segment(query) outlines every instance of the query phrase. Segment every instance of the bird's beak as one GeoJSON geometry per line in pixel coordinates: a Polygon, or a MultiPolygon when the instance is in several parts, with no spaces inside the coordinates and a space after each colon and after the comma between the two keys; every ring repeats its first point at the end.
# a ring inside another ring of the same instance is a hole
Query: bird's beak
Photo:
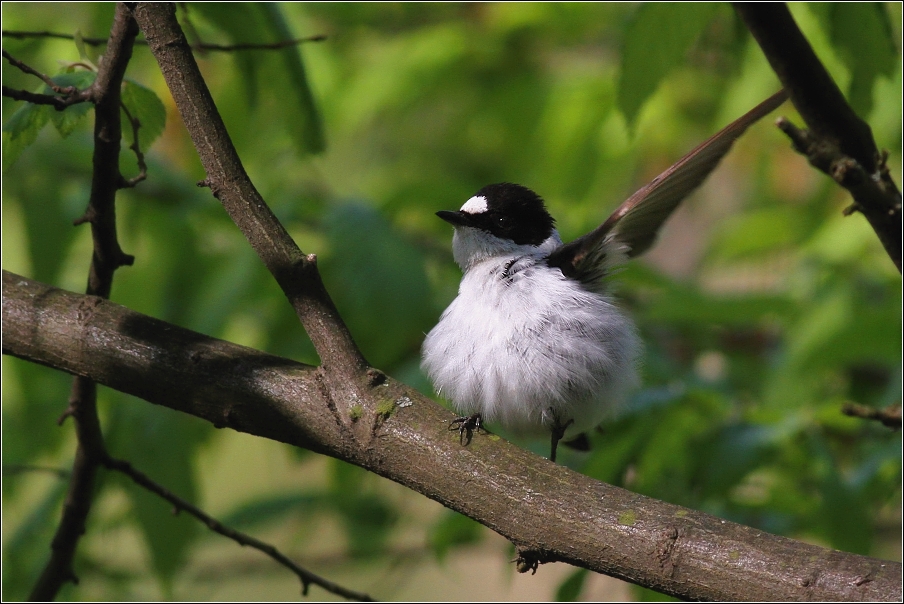
{"type": "Polygon", "coordinates": [[[459,211],[440,211],[435,214],[445,221],[455,226],[471,226],[472,222],[469,214],[459,211]]]}

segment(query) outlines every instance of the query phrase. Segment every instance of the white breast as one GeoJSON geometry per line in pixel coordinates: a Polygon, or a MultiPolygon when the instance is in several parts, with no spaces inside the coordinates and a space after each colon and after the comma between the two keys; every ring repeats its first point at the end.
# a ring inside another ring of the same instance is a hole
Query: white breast
{"type": "Polygon", "coordinates": [[[596,426],[608,412],[620,405],[637,382],[636,363],[641,347],[633,325],[606,296],[588,291],[543,262],[541,252],[534,255],[484,258],[468,266],[458,294],[424,342],[422,366],[440,394],[450,400],[461,414],[480,413],[486,422],[497,422],[513,432],[528,433],[548,432],[553,421],[550,408],[561,424],[574,420],[566,435],[576,434],[596,426]]]}

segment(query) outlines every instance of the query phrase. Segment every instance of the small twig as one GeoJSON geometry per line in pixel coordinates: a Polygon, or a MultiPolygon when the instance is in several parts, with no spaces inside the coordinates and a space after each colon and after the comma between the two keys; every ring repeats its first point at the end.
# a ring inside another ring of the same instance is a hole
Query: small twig
{"type": "MultiPolygon", "coordinates": [[[[842,152],[834,142],[816,136],[808,130],[799,128],[782,116],[776,122],[777,127],[785,133],[792,142],[793,148],[799,153],[807,157],[810,164],[831,177],[841,186],[851,191],[856,199],[881,192],[876,190],[875,181],[871,179],[863,166],[852,157],[842,152]],[[863,191],[864,187],[870,190],[863,191]]],[[[845,211],[845,215],[849,215],[855,211],[864,211],[863,205],[856,201],[845,211]]]]}
{"type": "MultiPolygon", "coordinates": [[[[324,33],[310,36],[269,43],[243,43],[222,45],[213,43],[195,43],[190,46],[195,50],[205,50],[229,52],[239,50],[276,50],[291,46],[307,43],[324,41],[328,39],[324,33]]],[[[2,30],[2,36],[21,39],[41,37],[74,40],[75,35],[43,31],[20,31],[2,30]]],[[[108,40],[104,38],[82,38],[83,42],[90,46],[101,46],[107,44],[108,40]]],[[[146,40],[137,40],[136,45],[147,45],[146,40]]]]}
{"type": "Polygon", "coordinates": [[[126,188],[131,188],[147,178],[147,166],[145,162],[144,155],[140,148],[139,135],[140,121],[137,117],[133,117],[124,103],[121,106],[131,125],[133,136],[133,143],[129,148],[135,153],[137,162],[139,169],[139,173],[131,179],[125,179],[121,174],[121,187],[126,188]]]}
{"type": "Polygon", "coordinates": [[[81,91],[73,86],[62,87],[58,85],[48,76],[38,71],[12,56],[4,49],[1,54],[13,65],[25,73],[32,75],[40,79],[53,91],[62,96],[34,93],[28,91],[14,89],[3,85],[2,90],[3,96],[35,104],[52,105],[59,111],[71,105],[87,101],[91,99],[89,90],[81,91]]]}
{"type": "Polygon", "coordinates": [[[25,73],[39,78],[49,87],[55,92],[61,94],[65,94],[71,90],[71,88],[65,91],[54,82],[52,80],[49,76],[38,71],[19,60],[14,58],[4,48],[1,55],[13,65],[25,73]]]}
{"type": "Polygon", "coordinates": [[[842,408],[842,413],[849,416],[879,421],[884,425],[894,430],[900,430],[902,427],[902,408],[900,404],[896,405],[892,405],[883,409],[879,409],[855,403],[845,403],[842,408]]]}
{"type": "Polygon", "coordinates": [[[106,468],[125,474],[137,484],[171,503],[176,511],[184,511],[196,518],[211,530],[235,541],[243,546],[249,546],[266,554],[296,574],[302,583],[302,594],[307,595],[310,584],[319,586],[329,592],[351,600],[371,602],[375,600],[365,593],[354,591],[341,586],[299,566],[273,546],[223,524],[200,509],[157,483],[126,461],[108,457],[102,463],[106,468]]]}
{"type": "MultiPolygon", "coordinates": [[[[74,40],[75,36],[71,34],[58,33],[47,31],[26,31],[2,30],[2,36],[17,39],[42,38],[52,38],[70,40],[74,40]]],[[[108,44],[108,39],[104,38],[82,38],[82,41],[89,46],[99,46],[108,44]]],[[[141,44],[141,41],[136,41],[136,44],[141,44]]]]}
{"type": "Polygon", "coordinates": [[[218,51],[226,52],[246,50],[275,50],[310,42],[320,42],[326,40],[328,36],[321,34],[311,36],[268,43],[238,43],[232,44],[196,43],[190,45],[193,50],[218,51]]]}
{"type": "Polygon", "coordinates": [[[63,97],[30,92],[25,90],[14,89],[4,85],[2,88],[2,95],[15,100],[24,101],[39,105],[50,105],[54,107],[58,110],[62,110],[71,105],[87,101],[87,98],[83,98],[78,95],[63,97]]]}
{"type": "Polygon", "coordinates": [[[71,474],[67,469],[29,464],[4,464],[2,467],[2,476],[9,476],[33,472],[36,473],[49,473],[54,475],[61,479],[68,479],[71,474]]]}

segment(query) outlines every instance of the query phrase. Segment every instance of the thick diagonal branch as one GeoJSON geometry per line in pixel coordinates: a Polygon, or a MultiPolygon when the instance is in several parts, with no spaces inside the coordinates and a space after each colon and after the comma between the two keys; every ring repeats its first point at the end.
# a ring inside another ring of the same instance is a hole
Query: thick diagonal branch
{"type": "Polygon", "coordinates": [[[902,267],[902,202],[900,192],[890,176],[883,155],[879,153],[869,125],[854,112],[796,24],[786,5],[782,3],[735,3],[734,7],[758,43],[810,131],[800,131],[785,120],[781,128],[791,137],[796,150],[808,157],[810,163],[833,178],[851,193],[856,203],[850,208],[864,214],[890,257],[900,271],[902,267]]]}
{"type": "Polygon", "coordinates": [[[563,561],[691,600],[901,600],[901,564],[835,551],[768,534],[689,509],[658,501],[590,479],[492,436],[477,434],[466,448],[460,445],[457,433],[447,431],[452,415],[410,388],[386,378],[361,391],[355,421],[370,438],[350,433],[330,409],[337,403],[323,387],[322,370],[194,333],[96,298],[66,292],[3,271],[3,353],[89,377],[111,387],[225,427],[319,451],[382,475],[483,523],[515,543],[526,562],[563,561]]]}
{"type": "Polygon", "coordinates": [[[139,3],[133,6],[134,15],[158,63],[207,174],[204,185],[209,187],[269,270],[293,306],[329,374],[353,379],[363,374],[366,363],[324,287],[316,267],[316,257],[304,255],[272,212],[249,178],[240,160],[194,58],[190,47],[175,17],[175,4],[139,3]]]}

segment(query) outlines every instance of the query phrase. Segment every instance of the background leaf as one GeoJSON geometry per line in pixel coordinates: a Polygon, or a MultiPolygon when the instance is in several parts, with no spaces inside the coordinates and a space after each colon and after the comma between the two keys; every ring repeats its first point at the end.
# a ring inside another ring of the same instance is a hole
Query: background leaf
{"type": "Polygon", "coordinates": [[[578,601],[582,589],[589,573],[586,569],[576,569],[560,586],[556,592],[555,601],[562,602],[567,602],[578,601]]]}
{"type": "MultiPolygon", "coordinates": [[[[61,111],[53,110],[50,114],[50,118],[60,135],[65,138],[71,134],[93,107],[91,103],[83,102],[72,105],[61,111]]],[[[83,91],[92,85],[96,77],[96,73],[92,71],[71,71],[52,77],[54,83],[62,87],[72,86],[83,91]]],[[[46,86],[43,90],[43,94],[51,94],[50,88],[46,86]]]]}
{"type": "MultiPolygon", "coordinates": [[[[250,105],[255,106],[259,103],[278,109],[285,118],[285,123],[299,154],[318,154],[325,149],[325,138],[321,117],[308,81],[302,57],[302,45],[296,45],[277,50],[247,50],[231,53],[241,74],[241,82],[250,105]],[[270,82],[282,82],[281,86],[271,86],[270,82]]],[[[241,3],[232,6],[214,3],[197,3],[191,5],[190,14],[198,13],[215,25],[234,43],[265,43],[282,41],[294,38],[278,5],[274,4],[241,3]]]]}
{"type": "Polygon", "coordinates": [[[25,149],[35,142],[40,131],[50,118],[53,109],[49,106],[24,103],[3,125],[3,170],[7,171],[18,158],[25,149]]]}
{"type": "Polygon", "coordinates": [[[839,49],[842,56],[852,73],[848,98],[852,106],[861,115],[868,115],[873,106],[873,91],[876,78],[880,76],[891,78],[898,63],[898,53],[895,47],[892,28],[886,8],[880,3],[866,2],[864,3],[842,3],[830,5],[830,28],[832,41],[839,49]]]}
{"type": "MultiPolygon", "coordinates": [[[[419,345],[457,291],[462,273],[451,257],[451,229],[433,213],[454,208],[490,182],[518,181],[543,194],[565,240],[597,226],[617,204],[723,125],[776,90],[776,76],[727,5],[650,6],[611,3],[357,4],[301,3],[278,6],[290,38],[325,33],[327,41],[302,46],[304,79],[316,99],[330,146],[321,155],[299,159],[300,100],[282,52],[195,53],[231,136],[255,185],[305,252],[318,254],[324,280],[369,361],[432,396],[432,387],[419,370],[419,345]],[[639,35],[643,17],[667,29],[639,35]],[[623,65],[622,50],[640,55],[623,65]]],[[[850,198],[794,152],[768,119],[748,130],[710,180],[667,222],[657,245],[614,277],[616,303],[634,319],[645,343],[641,388],[625,408],[591,435],[591,452],[560,451],[562,463],[596,478],[772,532],[900,560],[901,434],[840,414],[845,401],[881,408],[901,400],[901,279],[862,217],[841,215],[850,198]]],[[[660,597],[599,575],[582,573],[564,565],[545,565],[533,577],[515,574],[510,546],[496,534],[395,483],[299,449],[202,424],[102,389],[101,422],[113,450],[165,484],[326,577],[386,600],[527,600],[570,596],[599,601],[660,597]]],[[[116,303],[203,333],[313,364],[319,359],[279,288],[211,193],[194,185],[205,173],[179,120],[173,118],[145,151],[150,178],[117,197],[120,242],[136,263],[117,272],[112,297],[116,303]]],[[[131,483],[105,474],[75,566],[82,582],[60,594],[61,600],[296,600],[298,579],[268,560],[170,513],[169,506],[143,497],[131,483]]],[[[3,179],[3,268],[74,291],[83,291],[91,252],[89,228],[70,226],[85,210],[91,181],[91,129],[84,119],[63,139],[34,122],[13,117],[23,104],[3,98],[4,145],[14,129],[33,139],[3,179]]],[[[67,401],[70,376],[3,357],[3,462],[69,468],[75,444],[71,424],[55,425],[67,401]]],[[[33,472],[3,478],[3,597],[24,600],[45,558],[60,510],[53,477],[33,472]]],[[[835,5],[790,6],[797,20],[844,90],[856,80],[848,51],[870,57],[882,38],[863,40],[866,16],[831,21],[835,5]]],[[[206,42],[269,42],[287,33],[255,4],[180,4],[179,15],[206,42]]],[[[3,3],[4,29],[84,32],[85,37],[105,37],[110,28],[114,4],[3,3]]],[[[900,183],[901,75],[873,78],[870,124],[900,183]]],[[[4,49],[45,73],[80,60],[73,42],[4,38],[4,49]]],[[[152,54],[137,46],[123,94],[156,92],[171,117],[175,110],[152,54]]],[[[33,90],[35,79],[4,68],[4,85],[33,90]]],[[[547,454],[548,439],[518,439],[516,444],[547,454]]],[[[901,5],[885,4],[895,40],[901,5]]]]}
{"type": "MultiPolygon", "coordinates": [[[[163,133],[166,121],[166,109],[156,93],[134,81],[125,80],[122,90],[122,102],[128,109],[132,117],[139,121],[140,127],[138,131],[140,147],[144,153],[150,148],[152,143],[163,133]]],[[[122,126],[124,139],[123,148],[127,148],[133,142],[132,125],[123,112],[122,126]]]]}
{"type": "MultiPolygon", "coordinates": [[[[107,440],[112,455],[125,459],[170,491],[191,503],[198,504],[193,467],[194,450],[200,445],[207,433],[199,420],[170,412],[161,412],[119,393],[111,393],[116,404],[110,417],[107,440]]],[[[174,514],[172,505],[155,494],[139,487],[123,476],[114,475],[117,482],[124,486],[135,512],[135,518],[148,547],[153,567],[164,594],[173,598],[173,580],[179,569],[183,567],[192,542],[200,535],[201,524],[187,514],[174,514]]]]}
{"type": "MultiPolygon", "coordinates": [[[[325,150],[326,144],[322,121],[306,73],[302,57],[302,45],[284,47],[279,53],[282,59],[281,74],[288,77],[291,88],[290,102],[283,105],[288,111],[287,120],[300,153],[320,153],[325,150]]],[[[263,11],[263,15],[276,41],[291,40],[293,36],[279,6],[274,3],[254,4],[263,11]]]]}
{"type": "Polygon", "coordinates": [[[640,6],[626,29],[624,44],[621,55],[621,73],[619,85],[618,104],[630,124],[634,122],[641,107],[671,70],[684,62],[687,52],[713,17],[717,8],[716,4],[702,3],[689,7],[668,3],[647,3],[640,6]]]}

